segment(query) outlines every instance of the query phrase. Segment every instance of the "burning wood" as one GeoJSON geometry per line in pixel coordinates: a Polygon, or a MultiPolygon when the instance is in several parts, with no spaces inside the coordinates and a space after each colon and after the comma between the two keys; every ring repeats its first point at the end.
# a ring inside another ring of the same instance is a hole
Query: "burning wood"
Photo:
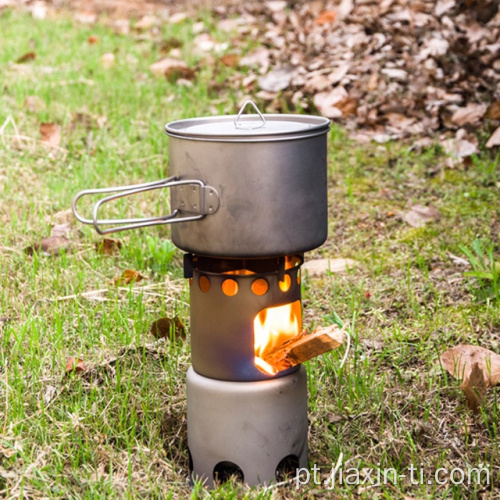
{"type": "Polygon", "coordinates": [[[261,355],[261,359],[268,365],[274,369],[276,373],[292,367],[337,348],[345,341],[345,326],[341,329],[336,325],[331,325],[327,327],[319,327],[309,334],[306,332],[302,332],[298,335],[284,342],[273,349],[265,352],[261,355]]]}

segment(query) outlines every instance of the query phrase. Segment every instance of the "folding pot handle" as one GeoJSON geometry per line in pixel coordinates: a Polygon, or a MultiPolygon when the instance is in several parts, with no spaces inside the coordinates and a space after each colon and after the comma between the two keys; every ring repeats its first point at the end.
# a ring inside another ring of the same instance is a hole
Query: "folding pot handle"
{"type": "Polygon", "coordinates": [[[75,216],[82,223],[92,225],[98,233],[102,235],[120,231],[158,225],[199,220],[217,211],[219,207],[219,196],[217,191],[212,187],[197,179],[187,180],[180,180],[176,175],[163,180],[121,187],[115,187],[83,190],[77,194],[72,203],[72,209],[75,216]],[[148,218],[98,219],[99,208],[106,203],[123,197],[157,189],[170,188],[177,188],[176,205],[170,214],[148,218]],[[105,193],[116,193],[101,199],[93,206],[92,219],[87,219],[80,215],[77,210],[78,201],[85,196],[105,193]],[[178,217],[182,211],[193,215],[178,217]],[[100,225],[114,225],[114,227],[103,229],[100,225]]]}

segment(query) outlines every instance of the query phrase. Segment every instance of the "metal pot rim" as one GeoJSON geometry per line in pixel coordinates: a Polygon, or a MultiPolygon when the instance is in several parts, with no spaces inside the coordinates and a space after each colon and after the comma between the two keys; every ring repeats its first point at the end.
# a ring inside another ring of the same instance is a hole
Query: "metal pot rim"
{"type": "Polygon", "coordinates": [[[330,120],[322,116],[287,114],[272,114],[264,115],[260,114],[216,116],[186,119],[171,122],[165,125],[165,132],[170,136],[182,139],[216,142],[261,142],[291,140],[313,137],[327,133],[330,127],[330,120]]]}

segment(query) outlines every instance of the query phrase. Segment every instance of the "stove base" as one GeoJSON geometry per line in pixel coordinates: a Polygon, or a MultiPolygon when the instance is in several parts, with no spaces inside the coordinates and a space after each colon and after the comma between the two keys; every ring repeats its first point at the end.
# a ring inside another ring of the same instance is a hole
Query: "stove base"
{"type": "Polygon", "coordinates": [[[264,381],[246,382],[230,382],[211,379],[197,374],[191,366],[187,372],[187,410],[188,444],[191,456],[193,478],[203,480],[208,487],[214,486],[215,482],[225,480],[232,476],[250,485],[265,484],[278,479],[285,474],[294,475],[296,468],[307,467],[307,381],[305,368],[301,366],[297,371],[282,377],[264,381]]]}

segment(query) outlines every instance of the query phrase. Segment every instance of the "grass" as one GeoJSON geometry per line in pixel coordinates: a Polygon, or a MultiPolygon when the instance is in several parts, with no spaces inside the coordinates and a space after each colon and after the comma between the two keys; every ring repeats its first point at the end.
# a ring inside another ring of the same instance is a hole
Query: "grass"
{"type": "MultiPolygon", "coordinates": [[[[163,227],[118,234],[124,246],[112,257],[95,252],[95,243],[101,240],[91,229],[75,223],[68,211],[75,192],[90,187],[132,184],[163,178],[168,167],[168,141],[162,130],[165,122],[187,117],[235,112],[243,92],[229,82],[235,71],[193,54],[191,28],[195,18],[173,25],[165,24],[158,35],[118,35],[103,23],[89,27],[76,24],[64,13],[37,22],[16,10],[0,10],[0,82],[2,86],[0,127],[10,116],[23,139],[18,140],[11,123],[2,130],[0,154],[0,492],[10,498],[332,498],[402,498],[403,494],[424,498],[500,498],[497,389],[491,389],[479,415],[470,414],[458,385],[436,362],[441,352],[459,343],[473,343],[500,352],[499,248],[500,210],[498,205],[499,157],[484,150],[469,165],[449,168],[438,146],[419,153],[399,144],[361,146],[350,142],[342,129],[334,124],[329,140],[329,240],[305,257],[350,257],[359,263],[346,274],[303,279],[304,325],[330,324],[340,318],[350,324],[354,344],[346,365],[340,370],[341,351],[307,362],[309,384],[310,464],[321,467],[321,480],[326,480],[341,453],[345,468],[392,468],[405,475],[412,464],[423,469],[426,480],[438,469],[491,464],[491,485],[413,484],[407,478],[389,486],[337,485],[333,493],[323,485],[249,488],[229,482],[212,491],[187,484],[188,458],[186,444],[184,377],[189,364],[189,340],[156,341],[149,333],[150,324],[157,318],[178,316],[189,325],[188,290],[182,275],[182,254],[169,243],[169,228],[163,227]],[[190,88],[153,77],[147,68],[161,56],[162,40],[180,40],[183,58],[199,71],[190,88]],[[71,249],[56,256],[28,255],[23,249],[49,235],[54,223],[71,222],[71,249]],[[434,205],[442,215],[421,228],[412,228],[399,217],[409,204],[434,205]],[[62,128],[61,150],[47,151],[40,142],[39,123],[57,122],[62,128]],[[126,269],[135,269],[148,279],[121,287],[109,283],[126,269]],[[70,355],[82,359],[87,369],[81,373],[65,372],[70,355]],[[99,60],[106,51],[115,54],[115,65],[105,69],[99,60]],[[36,53],[36,60],[18,65],[12,63],[29,50],[36,53]],[[24,102],[34,95],[44,104],[31,112],[24,102]],[[450,255],[467,260],[472,266],[463,266],[450,255]],[[98,37],[98,44],[88,44],[90,35],[98,37]]],[[[164,210],[161,195],[133,203],[118,204],[114,212],[125,216],[164,210]]],[[[225,39],[211,14],[199,14],[216,38],[225,39]]]]}

